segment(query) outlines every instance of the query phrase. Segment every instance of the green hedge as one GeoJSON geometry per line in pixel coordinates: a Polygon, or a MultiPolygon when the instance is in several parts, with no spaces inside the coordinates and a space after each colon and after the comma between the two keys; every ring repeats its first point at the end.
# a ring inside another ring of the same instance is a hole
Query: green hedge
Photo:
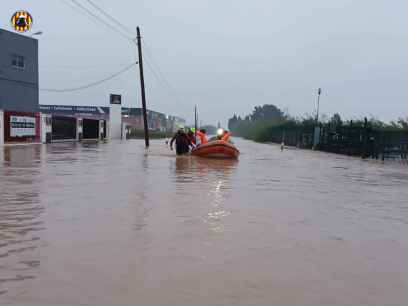
{"type": "MultiPolygon", "coordinates": [[[[156,131],[149,131],[149,138],[152,139],[160,139],[169,138],[173,136],[173,134],[171,133],[156,131]]],[[[131,129],[130,134],[128,134],[127,138],[134,139],[143,139],[144,137],[144,131],[139,129],[131,129]]]]}

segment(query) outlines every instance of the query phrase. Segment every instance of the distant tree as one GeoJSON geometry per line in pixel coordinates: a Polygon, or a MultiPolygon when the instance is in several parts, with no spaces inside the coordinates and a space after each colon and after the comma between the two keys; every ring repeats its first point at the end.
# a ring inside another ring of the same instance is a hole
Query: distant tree
{"type": "MultiPolygon", "coordinates": [[[[311,135],[316,125],[316,115],[307,114],[302,117],[293,117],[289,114],[284,112],[274,105],[270,104],[266,104],[262,106],[256,106],[252,112],[244,117],[240,117],[235,114],[228,120],[228,128],[232,131],[234,135],[257,141],[267,141],[280,142],[282,138],[282,132],[285,132],[287,136],[292,134],[292,138],[302,134],[311,135]]],[[[319,122],[325,131],[334,132],[341,134],[345,131],[339,127],[352,128],[349,130],[355,130],[366,128],[379,131],[392,130],[404,130],[408,131],[408,118],[400,118],[397,120],[386,123],[374,117],[368,119],[364,117],[343,120],[339,113],[335,113],[331,118],[321,115],[319,122]]],[[[293,143],[296,145],[297,140],[293,143]]]]}
{"type": "Polygon", "coordinates": [[[316,118],[312,115],[308,114],[306,114],[298,120],[299,124],[303,126],[315,126],[316,122],[316,118]]]}
{"type": "Polygon", "coordinates": [[[399,129],[400,127],[398,123],[394,121],[391,121],[390,124],[391,128],[395,129],[399,129]]]}
{"type": "Polygon", "coordinates": [[[234,116],[228,120],[228,128],[229,130],[234,131],[235,130],[237,126],[239,121],[237,116],[236,115],[235,113],[234,116]]]}
{"type": "Polygon", "coordinates": [[[399,118],[398,121],[398,123],[401,129],[408,130],[408,118],[404,119],[403,118],[399,118]]]}
{"type": "Polygon", "coordinates": [[[278,119],[284,119],[285,117],[284,112],[274,105],[270,104],[266,104],[262,106],[256,106],[252,113],[251,118],[252,121],[270,121],[278,119]]]}
{"type": "Polygon", "coordinates": [[[340,114],[336,113],[331,117],[330,122],[330,126],[334,129],[336,129],[342,126],[343,124],[343,122],[341,118],[340,114]]]}
{"type": "Polygon", "coordinates": [[[326,123],[329,122],[330,119],[328,115],[323,113],[323,115],[322,113],[319,117],[319,121],[322,123],[326,123]]]}
{"type": "Polygon", "coordinates": [[[368,121],[370,126],[374,129],[381,130],[387,129],[391,126],[383,122],[377,118],[373,117],[371,117],[368,121]]]}

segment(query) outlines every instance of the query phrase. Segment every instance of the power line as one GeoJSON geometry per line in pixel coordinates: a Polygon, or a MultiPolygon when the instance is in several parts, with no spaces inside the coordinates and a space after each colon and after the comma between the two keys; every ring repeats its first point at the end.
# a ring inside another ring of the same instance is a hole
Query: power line
{"type": "MultiPolygon", "coordinates": [[[[92,17],[93,17],[93,21],[96,20],[117,33],[127,40],[133,42],[135,41],[128,35],[134,35],[134,32],[129,28],[120,22],[110,14],[103,9],[91,0],[84,0],[87,2],[94,8],[115,24],[126,33],[126,34],[119,30],[111,24],[107,22],[99,16],[95,14],[90,10],[76,0],[70,0],[76,7],[72,5],[68,5],[73,9],[76,8],[75,10],[81,9],[82,15],[85,12],[92,17]]],[[[167,88],[172,95],[177,98],[176,92],[172,86],[167,80],[159,66],[155,60],[146,42],[142,37],[145,44],[147,56],[145,60],[148,67],[151,72],[156,80],[167,88]],[[152,64],[146,59],[150,57],[152,64]]],[[[66,3],[69,0],[61,0],[66,3]]]]}
{"type": "MultiPolygon", "coordinates": [[[[138,64],[138,62],[134,62],[121,70],[101,80],[85,85],[74,88],[60,89],[39,88],[40,91],[49,92],[69,92],[78,91],[99,85],[112,79],[126,72],[132,68],[134,66],[138,64]]],[[[13,79],[10,75],[9,75],[3,72],[5,71],[0,71],[0,75],[0,79],[12,82],[18,83],[20,86],[34,89],[38,88],[38,84],[36,83],[25,82],[20,80],[13,79]],[[5,76],[6,77],[2,77],[1,75],[5,76]]]]}
{"type": "Polygon", "coordinates": [[[155,60],[153,55],[152,54],[152,53],[148,44],[142,36],[143,43],[144,41],[144,45],[146,52],[146,53],[159,72],[160,75],[163,80],[167,82],[167,81],[159,66],[155,60]]]}
{"type": "Polygon", "coordinates": [[[91,87],[99,85],[116,77],[124,73],[129,70],[138,63],[134,62],[129,65],[121,70],[101,80],[85,85],[73,88],[61,89],[53,89],[41,88],[40,91],[51,92],[70,92],[83,90],[91,87]]]}
{"type": "Polygon", "coordinates": [[[157,74],[153,67],[147,59],[145,57],[144,61],[147,65],[147,66],[152,73],[155,78],[160,84],[164,85],[169,93],[171,95],[177,100],[179,100],[179,98],[176,92],[164,82],[162,78],[157,74]]]}
{"type": "Polygon", "coordinates": [[[38,88],[37,83],[33,83],[19,80],[13,79],[10,75],[6,74],[3,72],[4,73],[0,73],[0,80],[2,80],[17,83],[24,87],[35,89],[38,88]],[[7,77],[2,77],[5,76],[7,77]],[[2,75],[4,76],[1,76],[2,75]]]}
{"type": "MultiPolygon", "coordinates": [[[[159,66],[155,60],[146,42],[142,37],[145,44],[147,56],[145,60],[147,65],[149,69],[152,73],[155,79],[160,83],[165,84],[163,85],[169,89],[173,96],[175,95],[175,91],[171,84],[167,80],[159,66]],[[149,63],[148,58],[152,59],[151,60],[152,64],[149,63]]],[[[134,35],[134,32],[126,26],[124,25],[111,15],[91,0],[85,0],[93,7],[114,23],[128,32],[129,34],[134,35]]],[[[84,10],[89,14],[98,20],[98,21],[103,23],[116,31],[118,30],[112,27],[103,20],[98,16],[94,14],[85,7],[79,3],[75,0],[69,0],[84,10]]],[[[129,40],[134,41],[127,36],[124,37],[129,40]]],[[[123,36],[124,35],[122,32],[118,32],[123,36]]]]}
{"type": "Polygon", "coordinates": [[[123,24],[121,23],[111,15],[104,10],[93,2],[94,1],[88,0],[84,0],[86,1],[92,6],[100,12],[106,17],[117,25],[121,28],[125,30],[134,36],[135,36],[135,33],[129,28],[123,24]]]}
{"type": "MultiPolygon", "coordinates": [[[[60,1],[73,10],[82,15],[86,17],[88,16],[85,12],[81,10],[76,6],[70,3],[69,0],[60,0],[60,1]]],[[[90,20],[95,24],[99,24],[93,19],[88,19],[90,20]]]]}
{"type": "Polygon", "coordinates": [[[129,41],[133,41],[132,40],[131,38],[120,31],[107,22],[87,8],[76,0],[70,0],[72,3],[84,11],[89,15],[93,17],[96,20],[121,36],[125,39],[129,41]]]}
{"type": "MultiPolygon", "coordinates": [[[[82,71],[97,70],[101,68],[101,67],[100,63],[99,65],[43,65],[39,66],[39,69],[42,70],[65,70],[78,71],[82,71]]],[[[122,64],[117,66],[123,66],[127,63],[120,63],[122,64]]]]}
{"type": "Polygon", "coordinates": [[[147,65],[147,66],[152,73],[155,78],[158,82],[162,82],[161,78],[160,77],[156,72],[153,67],[147,59],[145,58],[144,60],[147,65]]]}
{"type": "Polygon", "coordinates": [[[146,58],[146,63],[148,64],[148,68],[152,71],[158,80],[158,81],[163,83],[168,89],[173,96],[178,99],[178,96],[175,90],[172,85],[168,82],[166,77],[164,75],[157,62],[158,61],[155,61],[153,56],[151,50],[143,37],[142,37],[144,44],[147,56],[148,56],[158,71],[158,74],[155,72],[153,67],[146,58]]]}

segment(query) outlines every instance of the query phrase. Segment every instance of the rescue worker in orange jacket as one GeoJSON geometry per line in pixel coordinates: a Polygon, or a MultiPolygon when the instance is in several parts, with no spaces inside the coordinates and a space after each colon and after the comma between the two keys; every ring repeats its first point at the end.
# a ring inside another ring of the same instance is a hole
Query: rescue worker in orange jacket
{"type": "Polygon", "coordinates": [[[228,142],[230,137],[231,137],[231,133],[226,130],[225,130],[222,136],[221,140],[228,142]]]}
{"type": "Polygon", "coordinates": [[[205,129],[201,129],[197,131],[196,130],[197,136],[198,136],[200,140],[200,144],[204,144],[208,143],[207,137],[206,135],[206,131],[205,129]]]}

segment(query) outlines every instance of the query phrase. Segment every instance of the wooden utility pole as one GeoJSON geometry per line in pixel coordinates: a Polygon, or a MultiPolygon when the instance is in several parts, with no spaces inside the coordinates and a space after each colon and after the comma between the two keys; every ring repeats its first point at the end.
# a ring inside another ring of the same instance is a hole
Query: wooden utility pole
{"type": "Polygon", "coordinates": [[[140,29],[141,28],[137,27],[137,35],[138,57],[139,61],[140,81],[141,88],[142,108],[143,115],[144,129],[145,145],[147,149],[149,146],[149,135],[148,128],[147,113],[146,106],[145,87],[144,83],[143,62],[142,49],[141,40],[140,29]]]}

